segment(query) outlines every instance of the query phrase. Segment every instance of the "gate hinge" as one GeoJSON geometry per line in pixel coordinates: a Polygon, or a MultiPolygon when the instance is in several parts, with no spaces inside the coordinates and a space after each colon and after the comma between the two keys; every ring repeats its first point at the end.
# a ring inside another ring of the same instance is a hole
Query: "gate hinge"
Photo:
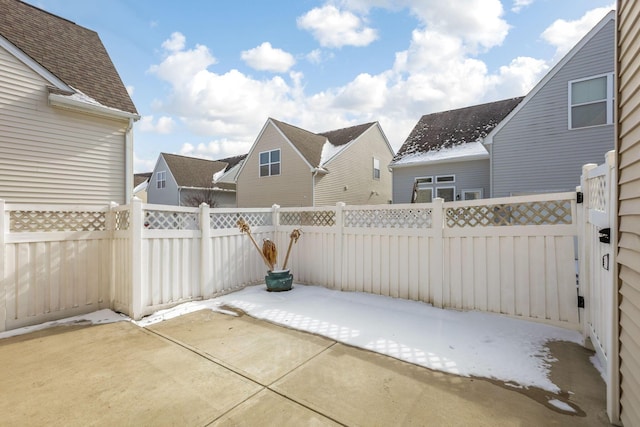
{"type": "Polygon", "coordinates": [[[583,192],[578,192],[576,193],[577,197],[577,202],[578,204],[582,204],[584,200],[584,197],[583,192]]]}
{"type": "Polygon", "coordinates": [[[585,301],[583,296],[578,296],[577,298],[578,308],[585,308],[585,301]]]}

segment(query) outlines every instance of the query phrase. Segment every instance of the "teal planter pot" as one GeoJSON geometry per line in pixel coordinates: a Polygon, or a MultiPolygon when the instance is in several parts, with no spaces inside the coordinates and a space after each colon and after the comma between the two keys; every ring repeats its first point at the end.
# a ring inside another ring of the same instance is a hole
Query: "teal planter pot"
{"type": "Polygon", "coordinates": [[[293,277],[289,270],[283,270],[279,271],[268,271],[268,275],[264,277],[268,291],[273,292],[287,291],[292,289],[293,277]]]}

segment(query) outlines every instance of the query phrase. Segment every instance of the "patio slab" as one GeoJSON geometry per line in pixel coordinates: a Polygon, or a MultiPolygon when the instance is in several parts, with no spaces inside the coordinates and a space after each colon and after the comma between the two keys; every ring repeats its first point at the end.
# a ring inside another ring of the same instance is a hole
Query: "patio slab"
{"type": "Polygon", "coordinates": [[[63,425],[67,426],[110,425],[206,425],[262,389],[258,385],[184,348],[167,341],[129,322],[120,322],[96,326],[60,326],[25,335],[0,340],[0,375],[2,382],[0,389],[0,411],[3,425],[63,425]]]}
{"type": "Polygon", "coordinates": [[[127,322],[96,326],[60,326],[21,336],[0,340],[0,410],[7,425],[173,425],[195,426],[270,425],[276,426],[325,425],[354,425],[592,426],[606,426],[604,383],[588,360],[592,352],[574,344],[554,343],[549,347],[558,361],[552,369],[552,379],[566,392],[559,396],[540,390],[527,390],[484,379],[461,377],[430,370],[379,354],[337,343],[332,340],[254,319],[246,315],[234,316],[203,310],[159,323],[146,329],[127,322]],[[547,403],[555,397],[577,410],[572,415],[547,403]]]}
{"type": "Polygon", "coordinates": [[[196,349],[212,360],[263,385],[267,386],[297,367],[311,359],[336,342],[319,336],[286,328],[279,327],[253,318],[237,310],[237,317],[207,310],[201,310],[150,326],[149,329],[190,348],[196,349]]]}

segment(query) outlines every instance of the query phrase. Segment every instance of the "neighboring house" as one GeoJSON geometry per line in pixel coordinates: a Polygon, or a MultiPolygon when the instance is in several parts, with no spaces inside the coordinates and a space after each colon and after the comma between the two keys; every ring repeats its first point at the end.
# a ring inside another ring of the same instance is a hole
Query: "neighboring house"
{"type": "Polygon", "coordinates": [[[106,204],[110,202],[125,203],[130,199],[133,186],[133,148],[132,125],[139,117],[132,101],[97,33],[35,7],[17,0],[0,0],[0,199],[14,203],[106,204]]]}
{"type": "Polygon", "coordinates": [[[614,243],[614,256],[617,262],[613,267],[617,277],[614,286],[618,298],[613,321],[620,353],[616,359],[620,370],[610,379],[617,390],[617,398],[612,402],[612,422],[629,426],[640,426],[640,333],[640,136],[638,132],[640,128],[640,58],[637,45],[640,34],[640,2],[627,0],[618,0],[618,14],[617,97],[618,138],[616,142],[617,158],[618,223],[611,226],[617,226],[618,241],[614,243]]]}
{"type": "Polygon", "coordinates": [[[490,193],[489,182],[489,154],[482,143],[487,134],[524,99],[520,97],[453,110],[435,113],[422,116],[390,164],[393,174],[393,203],[431,202],[436,197],[442,198],[446,201],[478,199],[488,197],[490,193]]]}
{"type": "Polygon", "coordinates": [[[237,181],[238,207],[269,207],[275,204],[285,207],[335,205],[338,201],[352,205],[389,203],[391,199],[391,175],[386,167],[393,157],[393,151],[378,122],[374,122],[316,134],[269,117],[239,171],[237,181]]]}
{"type": "Polygon", "coordinates": [[[171,154],[161,153],[158,158],[147,187],[147,203],[196,207],[205,202],[212,207],[236,207],[236,189],[232,176],[245,156],[237,156],[215,161],[171,154]]]}
{"type": "Polygon", "coordinates": [[[147,172],[145,173],[140,173],[134,174],[134,178],[133,183],[134,186],[133,191],[133,196],[134,196],[140,199],[145,203],[147,202],[147,189],[149,182],[150,177],[151,179],[152,172],[147,172]]]}
{"type": "Polygon", "coordinates": [[[614,148],[614,90],[615,12],[611,11],[570,51],[561,59],[524,99],[484,140],[491,157],[491,197],[497,197],[545,192],[572,191],[579,185],[582,165],[589,163],[601,163],[606,152],[614,148]]]}

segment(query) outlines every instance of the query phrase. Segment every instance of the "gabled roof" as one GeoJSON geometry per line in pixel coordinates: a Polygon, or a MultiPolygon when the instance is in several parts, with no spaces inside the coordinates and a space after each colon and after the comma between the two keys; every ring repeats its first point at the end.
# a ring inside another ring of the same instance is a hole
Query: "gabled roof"
{"type": "Polygon", "coordinates": [[[529,102],[579,51],[597,34],[611,21],[615,22],[616,15],[614,10],[609,12],[566,54],[536,85],[525,97],[519,105],[517,105],[501,123],[493,129],[486,139],[485,144],[493,144],[493,135],[499,131],[505,125],[509,122],[514,115],[528,104],[529,102]]]}
{"type": "Polygon", "coordinates": [[[138,173],[134,174],[134,179],[133,184],[134,188],[146,181],[149,180],[152,175],[152,172],[148,172],[144,173],[138,173]]]}
{"type": "MultiPolygon", "coordinates": [[[[497,125],[522,101],[523,97],[518,97],[499,101],[426,115],[422,116],[394,158],[392,164],[421,162],[429,160],[423,156],[429,153],[451,150],[464,144],[479,142],[497,125]]],[[[468,151],[465,146],[460,152],[468,151]]]]}
{"type": "Polygon", "coordinates": [[[165,153],[161,153],[176,182],[179,187],[204,188],[209,188],[212,186],[214,174],[225,171],[229,163],[220,161],[216,161],[165,153]]]}
{"type": "MultiPolygon", "coordinates": [[[[133,114],[138,113],[123,83],[97,33],[38,8],[17,0],[0,0],[0,35],[10,43],[81,95],[87,96],[104,106],[133,114]]],[[[68,93],[54,90],[54,93],[70,95],[68,93]]]]}
{"type": "Polygon", "coordinates": [[[375,124],[375,122],[367,123],[345,128],[323,132],[316,134],[286,123],[270,118],[270,119],[294,146],[312,167],[322,167],[324,163],[332,157],[327,155],[328,152],[335,154],[340,151],[340,147],[344,148],[349,143],[361,136],[365,131],[375,124]],[[327,143],[332,147],[329,151],[327,148],[327,143]]]}

